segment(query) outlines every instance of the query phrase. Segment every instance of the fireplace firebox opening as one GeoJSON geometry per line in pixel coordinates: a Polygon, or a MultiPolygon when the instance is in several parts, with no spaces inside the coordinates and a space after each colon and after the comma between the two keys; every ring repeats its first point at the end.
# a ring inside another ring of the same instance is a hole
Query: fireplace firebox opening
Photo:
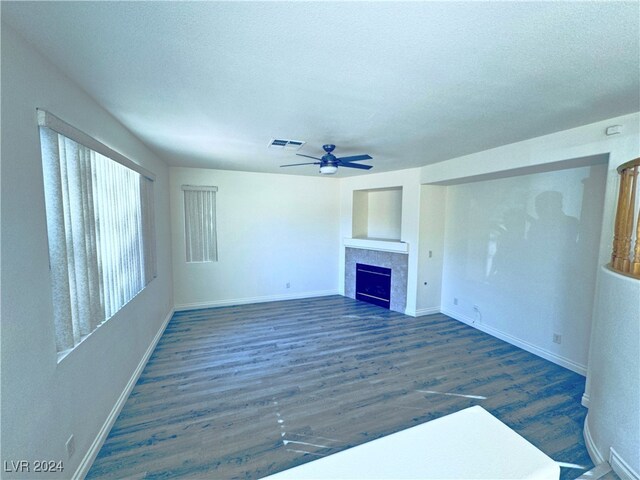
{"type": "Polygon", "coordinates": [[[390,307],[391,283],[391,269],[387,268],[364,264],[356,263],[356,299],[364,301],[389,309],[390,307]]]}

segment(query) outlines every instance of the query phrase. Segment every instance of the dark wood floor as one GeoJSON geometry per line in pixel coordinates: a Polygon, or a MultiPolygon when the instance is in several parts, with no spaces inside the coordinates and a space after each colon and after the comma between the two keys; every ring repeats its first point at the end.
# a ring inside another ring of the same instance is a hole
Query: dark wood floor
{"type": "MultiPolygon", "coordinates": [[[[87,478],[240,478],[255,479],[354,446],[477,404],[483,407],[557,461],[590,469],[592,465],[584,445],[582,429],[586,411],[580,404],[585,378],[443,315],[414,318],[339,296],[326,297],[175,313],[90,471],[87,478]]],[[[562,467],[562,478],[576,478],[584,469],[562,467]]]]}

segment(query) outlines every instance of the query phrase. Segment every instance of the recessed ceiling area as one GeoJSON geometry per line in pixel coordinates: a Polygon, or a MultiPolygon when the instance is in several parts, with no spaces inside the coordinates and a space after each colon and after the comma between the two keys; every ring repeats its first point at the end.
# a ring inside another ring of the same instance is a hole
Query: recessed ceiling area
{"type": "MultiPolygon", "coordinates": [[[[421,166],[640,110],[640,2],[5,2],[1,3],[3,28],[12,27],[170,165],[318,176],[316,165],[281,170],[278,165],[297,162],[296,152],[321,157],[323,144],[333,143],[343,156],[366,153],[372,156],[370,174],[421,166]],[[300,150],[267,148],[272,139],[300,139],[306,142],[300,150]]],[[[339,169],[338,177],[367,174],[367,170],[339,169]]]]}

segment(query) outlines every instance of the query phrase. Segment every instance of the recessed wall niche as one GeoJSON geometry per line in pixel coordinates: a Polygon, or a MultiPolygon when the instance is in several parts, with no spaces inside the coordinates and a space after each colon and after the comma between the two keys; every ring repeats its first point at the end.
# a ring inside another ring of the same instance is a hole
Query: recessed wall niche
{"type": "Polygon", "coordinates": [[[353,195],[352,220],[352,238],[360,238],[400,241],[401,237],[402,202],[402,187],[391,187],[387,188],[362,190],[354,190],[353,195]]]}

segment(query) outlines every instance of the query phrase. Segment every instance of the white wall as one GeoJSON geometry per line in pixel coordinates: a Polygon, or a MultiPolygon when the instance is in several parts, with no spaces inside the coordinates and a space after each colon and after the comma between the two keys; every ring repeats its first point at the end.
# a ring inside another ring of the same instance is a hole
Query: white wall
{"type": "Polygon", "coordinates": [[[374,190],[368,192],[368,225],[367,236],[373,238],[395,240],[399,240],[401,236],[402,204],[402,188],[374,190]]]}
{"type": "MultiPolygon", "coordinates": [[[[418,254],[420,191],[420,168],[410,169],[351,177],[347,177],[340,180],[340,239],[352,238],[353,218],[353,192],[357,190],[384,189],[402,187],[401,220],[401,233],[400,240],[409,244],[407,299],[406,313],[415,316],[416,312],[416,296],[418,264],[418,254]]],[[[340,294],[344,294],[344,287],[345,249],[341,240],[340,245],[338,281],[340,294]]]]}
{"type": "Polygon", "coordinates": [[[447,186],[421,185],[419,237],[417,296],[417,316],[441,312],[442,277],[444,257],[445,214],[446,212],[447,186]]]}
{"type": "Polygon", "coordinates": [[[602,268],[598,296],[594,312],[594,324],[589,367],[589,413],[585,423],[586,441],[592,457],[601,460],[608,460],[618,471],[621,478],[640,478],[640,362],[638,358],[640,354],[640,281],[614,273],[606,268],[602,268]],[[622,473],[615,461],[622,458],[630,471],[622,473]],[[620,349],[621,339],[625,339],[624,348],[620,349]],[[612,446],[615,453],[610,457],[612,446]]]}
{"type": "Polygon", "coordinates": [[[487,330],[529,345],[538,353],[585,375],[591,322],[591,300],[594,294],[607,165],[595,166],[533,174],[447,187],[447,199],[442,297],[442,310],[487,330]],[[561,344],[553,343],[553,334],[562,335],[561,344]]]}
{"type": "Polygon", "coordinates": [[[87,452],[165,319],[172,309],[172,294],[169,234],[168,168],[88,96],[29,46],[8,27],[2,23],[2,48],[1,217],[2,224],[1,311],[2,460],[63,460],[65,472],[47,477],[70,478],[87,452]],[[40,149],[35,107],[44,108],[157,174],[155,196],[158,261],[158,277],[142,292],[59,363],[55,348],[40,149]],[[76,453],[68,459],[64,444],[72,433],[75,437],[76,453]]]}
{"type": "Polygon", "coordinates": [[[171,168],[171,206],[174,284],[174,296],[177,308],[193,308],[333,294],[337,294],[339,229],[338,212],[338,182],[332,178],[253,173],[204,169],[171,168]],[[217,186],[218,263],[185,263],[183,194],[180,189],[183,184],[217,186]]]}

